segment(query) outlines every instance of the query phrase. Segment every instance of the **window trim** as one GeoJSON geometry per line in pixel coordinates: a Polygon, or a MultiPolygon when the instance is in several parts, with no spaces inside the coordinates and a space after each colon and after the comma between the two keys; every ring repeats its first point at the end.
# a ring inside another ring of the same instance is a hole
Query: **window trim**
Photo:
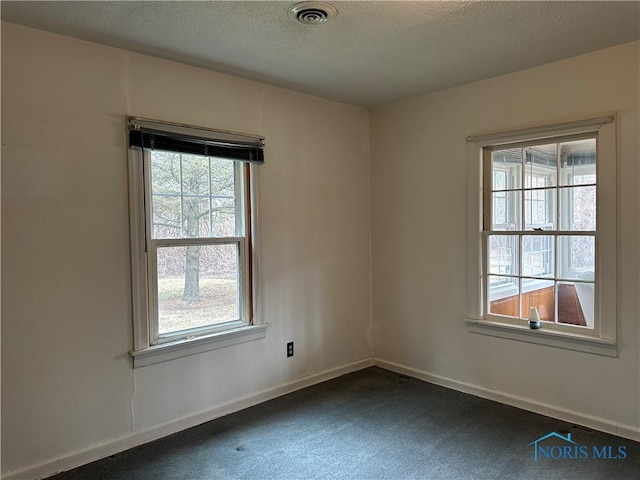
{"type": "Polygon", "coordinates": [[[604,115],[555,124],[467,137],[467,193],[467,257],[468,261],[467,298],[468,310],[466,325],[469,332],[603,355],[617,357],[618,353],[616,332],[617,328],[617,257],[616,253],[617,237],[617,156],[616,113],[604,115]],[[600,320],[590,335],[574,327],[568,331],[562,328],[532,330],[523,325],[503,321],[497,316],[484,315],[484,284],[485,254],[482,244],[483,187],[485,188],[482,172],[484,147],[521,142],[532,142],[577,134],[597,133],[598,137],[597,145],[598,165],[606,165],[606,169],[597,167],[598,183],[596,202],[598,212],[596,229],[597,243],[595,282],[598,286],[595,301],[596,316],[600,320]]]}
{"type": "MultiPolygon", "coordinates": [[[[258,174],[258,163],[245,163],[237,170],[243,174],[242,202],[245,213],[245,237],[231,238],[241,251],[239,261],[244,263],[246,271],[241,282],[241,288],[251,293],[241,297],[247,322],[234,321],[202,330],[198,336],[182,336],[154,344],[151,343],[152,328],[150,324],[149,289],[151,281],[147,265],[150,258],[146,251],[148,215],[144,171],[146,158],[145,150],[129,147],[128,153],[131,270],[132,276],[133,344],[133,349],[129,352],[133,360],[133,367],[136,368],[245,342],[265,338],[268,324],[262,320],[259,298],[259,274],[258,207],[257,203],[259,179],[258,174]]],[[[214,240],[207,238],[204,243],[229,243],[229,238],[214,240]]],[[[165,244],[164,240],[160,240],[156,243],[165,244]]]]}
{"type": "Polygon", "coordinates": [[[262,339],[266,337],[266,330],[269,324],[259,324],[240,327],[190,339],[183,339],[174,341],[170,343],[158,344],[139,350],[132,350],[130,353],[133,358],[133,362],[134,368],[137,368],[162,362],[192,355],[216,349],[256,340],[262,339]]]}

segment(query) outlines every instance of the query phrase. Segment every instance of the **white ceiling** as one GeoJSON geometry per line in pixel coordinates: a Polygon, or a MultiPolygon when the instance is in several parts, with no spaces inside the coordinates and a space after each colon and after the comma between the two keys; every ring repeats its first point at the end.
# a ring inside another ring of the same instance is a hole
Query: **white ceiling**
{"type": "Polygon", "coordinates": [[[298,0],[286,2],[260,1],[57,2],[2,1],[0,7],[3,20],[232,74],[351,104],[369,107],[507,73],[635,40],[640,38],[640,2],[515,1],[507,2],[431,1],[330,1],[338,10],[338,15],[329,22],[318,25],[302,25],[288,17],[286,10],[298,0]]]}

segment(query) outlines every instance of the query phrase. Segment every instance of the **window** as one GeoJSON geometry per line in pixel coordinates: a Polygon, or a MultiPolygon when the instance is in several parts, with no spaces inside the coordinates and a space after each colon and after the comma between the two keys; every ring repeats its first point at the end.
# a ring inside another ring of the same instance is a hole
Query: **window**
{"type": "Polygon", "coordinates": [[[467,323],[471,331],[611,355],[615,355],[615,231],[615,119],[614,115],[558,125],[470,137],[470,171],[477,180],[470,180],[470,190],[479,194],[471,197],[468,207],[479,214],[470,216],[469,228],[470,290],[470,319],[467,323]],[[528,331],[527,320],[532,307],[538,311],[542,324],[541,331],[528,331]]]}
{"type": "Polygon", "coordinates": [[[484,147],[483,175],[487,176],[483,197],[483,209],[492,215],[485,215],[483,232],[488,260],[485,277],[488,284],[487,313],[513,318],[526,318],[531,307],[538,310],[542,321],[557,324],[574,325],[594,329],[596,203],[596,134],[586,136],[557,138],[550,144],[548,139],[519,146],[504,145],[484,147]]]}
{"type": "Polygon", "coordinates": [[[255,262],[255,232],[253,191],[252,186],[254,164],[263,162],[262,139],[161,122],[129,118],[132,249],[135,316],[135,347],[132,353],[136,367],[264,336],[264,332],[254,320],[255,292],[254,266],[255,262]]]}

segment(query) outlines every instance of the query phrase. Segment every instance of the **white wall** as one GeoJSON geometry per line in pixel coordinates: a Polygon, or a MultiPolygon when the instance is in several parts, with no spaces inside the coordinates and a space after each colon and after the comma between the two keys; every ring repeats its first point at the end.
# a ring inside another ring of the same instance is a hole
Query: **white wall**
{"type": "Polygon", "coordinates": [[[639,153],[639,42],[625,45],[381,107],[371,111],[372,258],[374,338],[374,357],[421,372],[507,395],[601,419],[630,429],[640,435],[639,282],[639,153]],[[469,135],[558,122],[611,111],[618,111],[619,193],[619,281],[619,359],[467,333],[465,325],[467,299],[466,218],[467,159],[465,137],[469,135]]]}
{"type": "Polygon", "coordinates": [[[112,442],[283,384],[371,357],[370,330],[368,111],[196,68],[8,24],[2,23],[2,318],[2,471],[22,470],[104,442],[112,442]],[[128,352],[132,345],[126,142],[124,123],[127,114],[266,136],[266,164],[260,168],[261,270],[264,319],[271,324],[264,339],[134,370],[128,352]],[[286,359],[285,342],[295,341],[296,356],[286,359]]]}

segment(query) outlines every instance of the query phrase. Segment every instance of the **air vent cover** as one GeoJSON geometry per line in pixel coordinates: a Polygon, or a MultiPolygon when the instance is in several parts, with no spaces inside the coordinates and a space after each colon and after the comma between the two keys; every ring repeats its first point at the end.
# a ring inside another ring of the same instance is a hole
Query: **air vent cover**
{"type": "Polygon", "coordinates": [[[310,1],[308,2],[303,2],[293,5],[289,10],[289,15],[294,18],[299,22],[308,25],[317,25],[326,22],[328,19],[337,15],[337,11],[335,7],[325,2],[310,1]]]}

